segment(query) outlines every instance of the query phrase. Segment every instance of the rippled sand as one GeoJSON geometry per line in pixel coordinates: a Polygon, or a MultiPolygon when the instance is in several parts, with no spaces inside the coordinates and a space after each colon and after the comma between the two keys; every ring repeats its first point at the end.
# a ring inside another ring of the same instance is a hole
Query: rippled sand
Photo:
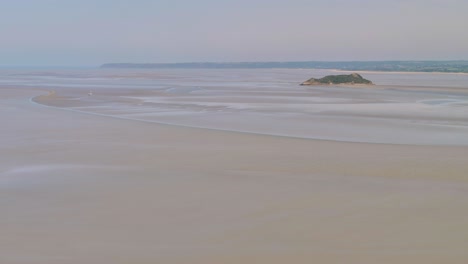
{"type": "MultiPolygon", "coordinates": [[[[407,263],[466,263],[468,243],[468,148],[465,144],[465,92],[462,87],[440,88],[376,87],[367,91],[335,87],[333,91],[311,88],[301,90],[290,81],[307,73],[276,72],[248,77],[265,81],[227,87],[206,87],[201,79],[193,90],[184,85],[167,87],[178,75],[168,75],[153,86],[135,82],[136,88],[92,86],[93,96],[87,96],[90,88],[64,87],[47,79],[48,85],[8,84],[0,88],[0,196],[0,263],[16,264],[141,263],[407,263]],[[314,126],[295,127],[311,119],[333,137],[343,135],[326,127],[341,128],[336,120],[346,121],[354,137],[365,141],[400,140],[401,135],[407,135],[412,144],[384,144],[331,141],[264,135],[275,134],[311,137],[314,126]],[[361,135],[362,127],[379,127],[384,125],[381,136],[361,135]],[[288,80],[276,88],[269,85],[271,77],[288,80]],[[276,121],[293,126],[290,130],[281,130],[276,121]],[[223,131],[219,128],[253,132],[258,134],[223,131]],[[185,126],[164,125],[154,121],[181,124],[185,126]],[[186,126],[204,126],[218,129],[192,128],[186,126]],[[413,135],[421,129],[420,139],[413,135]],[[283,84],[291,88],[285,92],[283,84]]],[[[211,84],[220,76],[208,72],[211,84]]],[[[194,75],[184,82],[193,82],[194,75]]],[[[79,77],[76,83],[86,84],[79,77]]]]}

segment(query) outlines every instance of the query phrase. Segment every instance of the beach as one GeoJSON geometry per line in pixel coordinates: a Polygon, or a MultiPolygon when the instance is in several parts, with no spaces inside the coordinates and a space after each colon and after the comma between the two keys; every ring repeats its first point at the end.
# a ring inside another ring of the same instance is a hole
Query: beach
{"type": "Polygon", "coordinates": [[[171,71],[90,71],[71,72],[5,72],[0,87],[0,196],[0,263],[18,264],[237,263],[383,263],[466,263],[468,259],[468,129],[466,76],[445,75],[447,86],[418,75],[407,77],[374,74],[378,84],[371,88],[334,87],[329,88],[299,87],[299,83],[312,76],[307,70],[171,71]]]}

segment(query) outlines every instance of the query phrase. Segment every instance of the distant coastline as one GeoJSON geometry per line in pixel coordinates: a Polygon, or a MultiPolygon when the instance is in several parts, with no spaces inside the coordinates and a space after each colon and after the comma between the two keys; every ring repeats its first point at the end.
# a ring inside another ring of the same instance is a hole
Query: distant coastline
{"type": "Polygon", "coordinates": [[[366,72],[395,72],[408,73],[415,72],[438,73],[468,73],[468,60],[458,60],[456,61],[344,61],[340,62],[336,61],[332,62],[322,61],[307,61],[285,62],[200,62],[178,63],[108,63],[101,65],[101,68],[110,68],[114,69],[118,68],[151,69],[177,68],[184,69],[276,69],[325,69],[341,71],[366,72]]]}
{"type": "Polygon", "coordinates": [[[460,75],[468,75],[468,72],[450,72],[430,71],[432,72],[426,71],[381,71],[373,70],[375,71],[367,70],[368,71],[360,70],[354,70],[356,71],[350,70],[330,69],[328,69],[334,72],[341,73],[349,73],[370,74],[398,74],[409,74],[407,75],[416,74],[439,74],[460,75]]]}

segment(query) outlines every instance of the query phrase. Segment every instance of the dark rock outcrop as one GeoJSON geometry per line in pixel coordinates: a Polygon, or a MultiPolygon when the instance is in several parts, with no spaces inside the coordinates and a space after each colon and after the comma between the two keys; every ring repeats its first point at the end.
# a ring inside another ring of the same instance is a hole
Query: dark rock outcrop
{"type": "Polygon", "coordinates": [[[318,79],[312,78],[302,83],[301,85],[334,85],[339,84],[356,85],[354,84],[363,85],[370,85],[374,84],[369,80],[365,79],[360,75],[356,73],[352,73],[354,74],[346,75],[331,75],[318,79]]]}

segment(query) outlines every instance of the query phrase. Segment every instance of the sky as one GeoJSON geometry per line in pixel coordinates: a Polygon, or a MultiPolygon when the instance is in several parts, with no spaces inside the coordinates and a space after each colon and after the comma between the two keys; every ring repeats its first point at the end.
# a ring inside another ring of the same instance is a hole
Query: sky
{"type": "Polygon", "coordinates": [[[117,62],[153,63],[166,62],[289,61],[405,60],[468,60],[468,0],[235,0],[4,0],[0,0],[0,66],[97,66],[104,63],[117,62]]]}

